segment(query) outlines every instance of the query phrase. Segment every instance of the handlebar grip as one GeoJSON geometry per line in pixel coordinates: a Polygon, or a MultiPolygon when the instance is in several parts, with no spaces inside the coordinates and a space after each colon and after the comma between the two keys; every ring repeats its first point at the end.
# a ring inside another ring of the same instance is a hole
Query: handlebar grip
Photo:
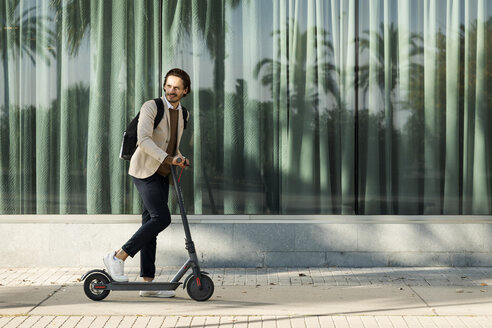
{"type": "Polygon", "coordinates": [[[176,160],[176,164],[177,162],[178,164],[182,162],[182,159],[181,158],[177,158],[176,160]]]}

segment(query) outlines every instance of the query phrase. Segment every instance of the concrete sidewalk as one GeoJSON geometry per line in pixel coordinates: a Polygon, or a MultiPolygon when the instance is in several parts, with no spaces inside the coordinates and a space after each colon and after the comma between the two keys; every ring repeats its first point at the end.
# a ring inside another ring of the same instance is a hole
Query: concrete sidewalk
{"type": "MultiPolygon", "coordinates": [[[[78,278],[91,268],[0,268],[0,327],[381,327],[492,327],[492,268],[275,268],[267,269],[243,268],[207,269],[215,283],[215,293],[209,301],[201,303],[191,300],[184,290],[178,288],[176,297],[172,299],[140,298],[137,292],[111,292],[105,300],[98,302],[91,301],[85,295],[78,278]]],[[[159,268],[157,280],[166,281],[173,275],[176,268],[159,268]]],[[[138,268],[128,268],[127,272],[132,280],[138,280],[138,268]]]]}

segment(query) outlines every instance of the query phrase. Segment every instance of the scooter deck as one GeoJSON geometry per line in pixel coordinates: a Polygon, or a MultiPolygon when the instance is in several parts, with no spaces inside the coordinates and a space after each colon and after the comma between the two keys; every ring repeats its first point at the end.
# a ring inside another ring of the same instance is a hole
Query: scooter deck
{"type": "Polygon", "coordinates": [[[126,290],[130,291],[139,290],[176,290],[180,286],[181,282],[154,282],[150,283],[146,282],[112,282],[105,285],[107,290],[126,290]]]}

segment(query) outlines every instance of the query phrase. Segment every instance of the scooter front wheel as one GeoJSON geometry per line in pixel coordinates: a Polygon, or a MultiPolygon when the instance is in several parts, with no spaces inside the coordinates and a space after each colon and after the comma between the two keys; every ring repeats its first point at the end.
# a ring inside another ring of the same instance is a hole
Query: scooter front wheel
{"type": "Polygon", "coordinates": [[[191,277],[187,285],[187,291],[189,296],[193,299],[197,301],[205,301],[209,299],[213,295],[214,289],[214,284],[211,278],[207,275],[201,274],[201,279],[197,277],[191,277]]]}
{"type": "Polygon", "coordinates": [[[101,288],[101,285],[105,285],[109,283],[108,277],[100,273],[92,273],[85,279],[84,284],[84,291],[87,297],[94,301],[98,301],[102,300],[108,296],[110,291],[105,289],[101,288]]]}

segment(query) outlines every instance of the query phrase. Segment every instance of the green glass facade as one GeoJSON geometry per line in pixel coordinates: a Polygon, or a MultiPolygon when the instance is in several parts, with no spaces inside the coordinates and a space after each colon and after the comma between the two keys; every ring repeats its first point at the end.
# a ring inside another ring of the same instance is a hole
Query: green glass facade
{"type": "Polygon", "coordinates": [[[181,142],[181,152],[192,160],[193,167],[183,172],[183,189],[189,214],[338,214],[455,215],[492,214],[492,43],[492,4],[486,0],[209,0],[148,0],[144,1],[54,0],[8,0],[0,2],[0,76],[0,214],[127,214],[140,212],[140,201],[127,173],[128,163],[118,159],[122,133],[144,101],[161,96],[161,75],[176,66],[185,69],[192,77],[192,93],[182,101],[193,115],[181,142]]]}

